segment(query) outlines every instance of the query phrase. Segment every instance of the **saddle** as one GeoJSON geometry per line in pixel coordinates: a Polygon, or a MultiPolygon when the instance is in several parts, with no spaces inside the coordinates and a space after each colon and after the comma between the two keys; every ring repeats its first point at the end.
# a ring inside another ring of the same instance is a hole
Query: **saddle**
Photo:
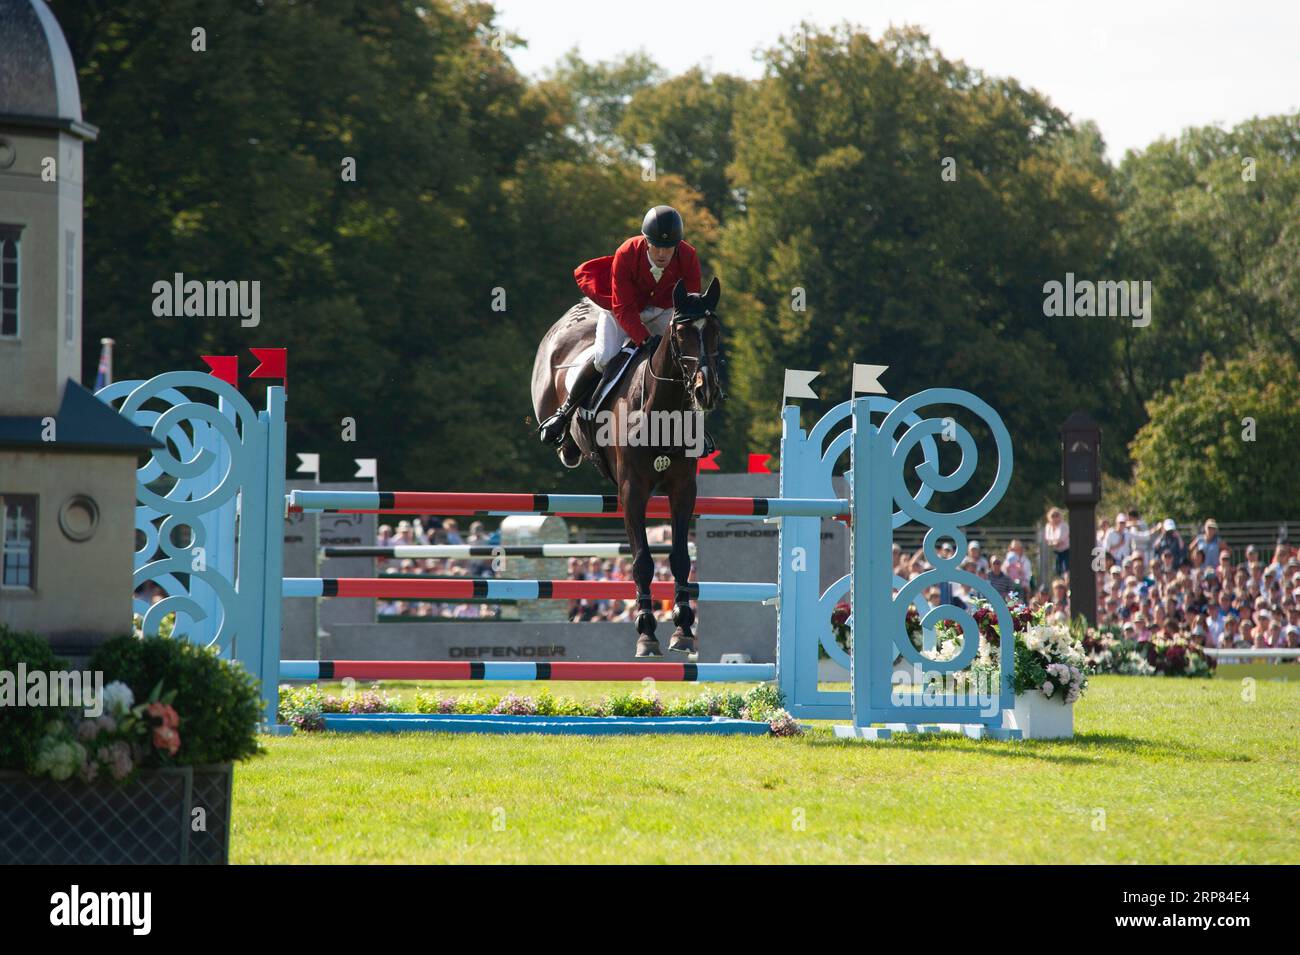
{"type": "Polygon", "coordinates": [[[605,456],[600,452],[596,438],[598,428],[597,417],[616,386],[636,363],[632,361],[640,351],[646,350],[647,355],[652,354],[659,341],[659,336],[653,336],[639,348],[630,344],[626,345],[606,364],[601,381],[584,404],[574,415],[577,429],[581,432],[587,447],[592,449],[585,455],[608,481],[616,482],[605,456]]]}

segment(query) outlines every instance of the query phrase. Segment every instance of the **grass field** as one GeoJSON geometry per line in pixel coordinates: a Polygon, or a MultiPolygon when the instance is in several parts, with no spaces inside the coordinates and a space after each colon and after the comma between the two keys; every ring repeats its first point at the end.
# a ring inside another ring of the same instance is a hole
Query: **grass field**
{"type": "MultiPolygon", "coordinates": [[[[244,863],[837,863],[1295,863],[1300,851],[1300,683],[1259,682],[1249,703],[1237,681],[1097,676],[1076,709],[1076,737],[1073,741],[1008,743],[944,737],[904,737],[876,744],[834,740],[824,727],[801,738],[617,737],[518,737],[421,734],[371,736],[322,734],[267,739],[268,754],[236,768],[232,861],[244,863]]],[[[555,694],[596,695],[627,689],[628,684],[553,685],[555,694]]],[[[536,692],[538,684],[494,684],[481,690],[536,692]]],[[[661,687],[663,696],[698,692],[690,685],[661,687]]],[[[465,684],[425,685],[461,693],[465,684]]]]}

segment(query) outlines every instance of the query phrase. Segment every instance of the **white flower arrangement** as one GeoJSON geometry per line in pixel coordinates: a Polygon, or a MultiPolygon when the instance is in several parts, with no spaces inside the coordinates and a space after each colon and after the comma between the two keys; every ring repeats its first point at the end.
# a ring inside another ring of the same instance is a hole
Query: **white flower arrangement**
{"type": "Polygon", "coordinates": [[[1117,668],[1118,672],[1125,675],[1140,675],[1145,676],[1154,674],[1156,670],[1148,661],[1144,655],[1135,651],[1129,651],[1120,661],[1117,668]]]}
{"type": "Polygon", "coordinates": [[[117,680],[105,686],[103,692],[103,709],[106,714],[121,717],[129,713],[135,702],[132,690],[124,683],[117,680]]]}

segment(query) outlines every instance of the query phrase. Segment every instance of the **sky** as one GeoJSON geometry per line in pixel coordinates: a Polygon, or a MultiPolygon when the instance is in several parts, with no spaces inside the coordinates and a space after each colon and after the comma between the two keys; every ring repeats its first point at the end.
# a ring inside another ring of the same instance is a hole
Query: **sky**
{"type": "Polygon", "coordinates": [[[582,2],[575,0],[495,0],[501,26],[524,37],[529,46],[510,51],[517,68],[536,76],[575,45],[585,60],[607,60],[641,48],[652,54],[670,74],[696,66],[755,79],[762,71],[753,54],[805,20],[824,28],[849,21],[877,37],[890,25],[921,25],[944,56],[996,76],[1010,76],[1042,93],[1077,122],[1090,119],[1098,124],[1113,162],[1161,137],[1175,137],[1188,126],[1232,125],[1253,117],[1300,111],[1300,1],[1268,0],[1235,4],[1202,0],[906,0],[731,0],[674,0],[582,2]]]}

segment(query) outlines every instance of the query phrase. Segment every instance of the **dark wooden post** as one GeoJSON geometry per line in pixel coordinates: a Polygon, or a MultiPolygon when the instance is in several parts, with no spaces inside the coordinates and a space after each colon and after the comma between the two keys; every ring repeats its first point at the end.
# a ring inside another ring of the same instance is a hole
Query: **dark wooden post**
{"type": "Polygon", "coordinates": [[[1060,430],[1062,453],[1062,485],[1068,510],[1070,530],[1069,584],[1072,616],[1083,615],[1090,626],[1096,626],[1097,618],[1096,576],[1092,566],[1096,529],[1096,506],[1101,497],[1099,455],[1101,433],[1098,425],[1086,412],[1076,411],[1067,418],[1060,430]]]}

